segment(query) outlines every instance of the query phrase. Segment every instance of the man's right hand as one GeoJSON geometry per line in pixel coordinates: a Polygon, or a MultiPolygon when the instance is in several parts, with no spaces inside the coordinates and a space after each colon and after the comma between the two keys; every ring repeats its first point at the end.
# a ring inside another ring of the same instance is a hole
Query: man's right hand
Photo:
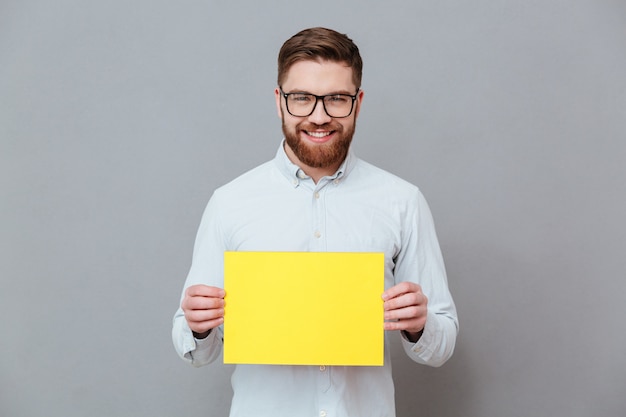
{"type": "Polygon", "coordinates": [[[193,332],[195,337],[198,339],[206,338],[212,329],[222,324],[224,320],[224,303],[225,292],[223,289],[200,284],[191,286],[187,288],[181,306],[189,327],[193,332]]]}

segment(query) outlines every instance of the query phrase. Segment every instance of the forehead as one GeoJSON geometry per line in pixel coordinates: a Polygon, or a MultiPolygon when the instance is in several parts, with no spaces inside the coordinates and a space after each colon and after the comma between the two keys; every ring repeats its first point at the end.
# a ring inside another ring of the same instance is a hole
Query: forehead
{"type": "Polygon", "coordinates": [[[348,92],[353,94],[356,89],[352,76],[353,72],[352,68],[343,63],[331,61],[316,61],[306,60],[296,62],[289,68],[282,86],[285,91],[304,91],[316,94],[323,94],[335,92],[348,92]]]}

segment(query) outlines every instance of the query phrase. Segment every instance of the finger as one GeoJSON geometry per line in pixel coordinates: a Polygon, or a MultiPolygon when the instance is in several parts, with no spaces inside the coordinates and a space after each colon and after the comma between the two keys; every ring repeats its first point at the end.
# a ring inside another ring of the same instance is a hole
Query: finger
{"type": "Polygon", "coordinates": [[[194,333],[202,333],[219,326],[224,322],[224,309],[213,309],[211,310],[188,310],[184,311],[185,317],[189,327],[194,333]]]}
{"type": "Polygon", "coordinates": [[[188,320],[188,324],[190,329],[194,332],[200,334],[204,333],[219,326],[224,322],[224,318],[218,318],[209,321],[193,322],[188,320]]]}
{"type": "Polygon", "coordinates": [[[424,328],[427,318],[427,309],[424,307],[412,307],[404,309],[397,310],[385,315],[384,330],[405,330],[411,332],[419,332],[424,328]]]}
{"type": "Polygon", "coordinates": [[[384,330],[395,331],[402,330],[407,331],[413,333],[417,333],[423,330],[425,326],[426,322],[426,318],[420,318],[416,319],[408,320],[393,321],[384,323],[384,330]]]}
{"type": "Polygon", "coordinates": [[[194,285],[187,288],[185,294],[191,297],[201,296],[206,297],[225,298],[225,292],[223,289],[216,287],[199,284],[197,285],[194,285]]]}
{"type": "Polygon", "coordinates": [[[405,281],[391,287],[384,292],[382,296],[383,300],[386,301],[407,293],[414,292],[421,292],[421,287],[417,284],[410,282],[405,281]]]}
{"type": "Polygon", "coordinates": [[[423,293],[419,292],[412,292],[403,294],[384,302],[383,305],[383,309],[386,311],[390,311],[404,308],[412,306],[418,306],[427,304],[427,297],[423,293]]]}
{"type": "Polygon", "coordinates": [[[421,316],[426,314],[426,308],[422,306],[411,306],[400,309],[397,309],[384,312],[384,320],[409,320],[421,317],[421,316]]]}
{"type": "Polygon", "coordinates": [[[223,298],[218,298],[199,296],[186,296],[183,300],[181,306],[183,310],[200,310],[221,309],[225,306],[225,302],[223,298]]]}
{"type": "Polygon", "coordinates": [[[211,310],[189,310],[185,311],[185,317],[188,322],[195,323],[201,323],[221,319],[223,319],[224,315],[224,309],[213,309],[211,310]]]}

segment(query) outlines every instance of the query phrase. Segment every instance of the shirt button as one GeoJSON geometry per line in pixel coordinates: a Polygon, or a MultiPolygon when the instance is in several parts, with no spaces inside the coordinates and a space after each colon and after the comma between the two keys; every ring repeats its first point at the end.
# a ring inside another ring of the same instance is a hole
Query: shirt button
{"type": "Polygon", "coordinates": [[[323,365],[319,367],[320,372],[324,372],[326,369],[327,368],[323,365]]]}
{"type": "Polygon", "coordinates": [[[320,195],[317,191],[314,195],[315,200],[316,199],[319,199],[320,197],[320,195]]]}
{"type": "Polygon", "coordinates": [[[326,417],[327,415],[326,411],[322,410],[319,415],[321,416],[319,417],[326,417]]]}
{"type": "Polygon", "coordinates": [[[317,231],[314,233],[314,235],[316,238],[320,238],[321,236],[321,232],[317,231]]]}

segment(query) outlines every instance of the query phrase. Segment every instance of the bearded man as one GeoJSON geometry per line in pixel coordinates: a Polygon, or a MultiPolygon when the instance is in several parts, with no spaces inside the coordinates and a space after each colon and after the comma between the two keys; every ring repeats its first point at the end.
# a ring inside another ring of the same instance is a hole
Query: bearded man
{"type": "MultiPolygon", "coordinates": [[[[207,205],[197,236],[192,264],[185,283],[180,306],[175,315],[172,334],[175,347],[180,357],[194,366],[209,364],[219,356],[223,347],[224,299],[224,251],[328,252],[383,252],[385,290],[381,297],[381,313],[384,317],[385,345],[383,366],[319,366],[249,364],[236,366],[231,382],[234,394],[231,405],[230,416],[272,416],[299,417],[304,416],[371,417],[396,416],[389,344],[391,334],[398,333],[407,356],[418,363],[438,367],[452,356],[458,330],[456,309],[448,288],[445,268],[428,205],[417,187],[356,157],[350,148],[364,95],[361,89],[362,63],[358,48],[347,36],[326,28],[313,28],[301,31],[285,42],[278,56],[278,82],[274,94],[284,136],[274,159],[246,173],[216,190],[207,205]]],[[[360,340],[354,340],[353,350],[361,349],[360,340]]],[[[267,299],[266,303],[281,303],[280,299],[267,299]]]]}

